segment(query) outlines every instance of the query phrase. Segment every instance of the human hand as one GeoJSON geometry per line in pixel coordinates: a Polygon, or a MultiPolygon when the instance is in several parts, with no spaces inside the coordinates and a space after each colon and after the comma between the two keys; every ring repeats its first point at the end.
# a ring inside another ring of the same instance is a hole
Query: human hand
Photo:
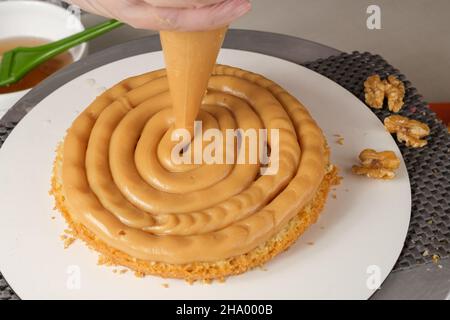
{"type": "Polygon", "coordinates": [[[79,6],[85,10],[100,15],[122,21],[136,28],[144,29],[163,30],[194,31],[207,30],[215,29],[229,24],[249,11],[251,7],[249,0],[68,0],[66,1],[79,6]]]}

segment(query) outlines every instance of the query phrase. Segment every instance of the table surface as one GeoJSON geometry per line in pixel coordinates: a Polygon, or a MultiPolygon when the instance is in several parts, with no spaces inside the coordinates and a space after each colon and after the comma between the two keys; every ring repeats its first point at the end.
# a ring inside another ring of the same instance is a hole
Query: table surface
{"type": "MultiPolygon", "coordinates": [[[[146,52],[161,50],[158,35],[127,41],[134,36],[127,37],[124,33],[120,39],[115,38],[113,43],[122,43],[106,50],[98,52],[98,48],[91,45],[89,52],[94,53],[79,63],[73,64],[44,81],[18,102],[0,121],[17,122],[42,99],[65,83],[87,72],[100,66],[117,60],[146,52]]],[[[264,32],[241,30],[230,30],[224,43],[225,48],[246,50],[274,56],[296,63],[301,64],[321,58],[326,58],[330,56],[340,54],[340,51],[317,43],[289,36],[264,32]]],[[[427,265],[423,265],[410,269],[391,273],[372,299],[450,299],[450,259],[441,260],[442,270],[433,270],[427,265]]],[[[103,41],[102,47],[106,46],[103,41]]]]}

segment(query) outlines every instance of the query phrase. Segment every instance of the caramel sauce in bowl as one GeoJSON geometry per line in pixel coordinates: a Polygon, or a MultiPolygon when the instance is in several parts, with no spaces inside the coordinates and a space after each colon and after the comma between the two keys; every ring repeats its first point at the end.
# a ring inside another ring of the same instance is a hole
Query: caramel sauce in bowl
{"type": "MultiPolygon", "coordinates": [[[[18,0],[16,1],[0,1],[0,56],[5,52],[19,46],[35,46],[54,41],[64,38],[84,30],[84,27],[77,16],[61,7],[46,2],[18,0]]],[[[39,66],[18,83],[5,87],[0,87],[0,118],[19,100],[32,88],[46,78],[72,62],[77,61],[83,57],[87,51],[87,44],[82,44],[55,58],[39,66]]]]}
{"type": "MultiPolygon", "coordinates": [[[[43,80],[63,67],[73,62],[73,57],[69,52],[65,52],[38,66],[31,71],[23,78],[16,83],[6,86],[0,86],[0,94],[11,93],[32,88],[43,80]]],[[[2,54],[17,47],[29,47],[42,45],[51,42],[50,40],[30,37],[16,37],[18,38],[3,39],[5,40],[0,39],[0,64],[2,54]]]]}

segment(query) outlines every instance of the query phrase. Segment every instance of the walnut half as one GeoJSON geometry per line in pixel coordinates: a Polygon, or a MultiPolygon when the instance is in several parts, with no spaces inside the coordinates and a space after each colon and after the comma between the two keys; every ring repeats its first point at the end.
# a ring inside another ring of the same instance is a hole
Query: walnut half
{"type": "Polygon", "coordinates": [[[385,96],[386,85],[385,81],[382,81],[379,75],[375,75],[368,77],[364,84],[365,94],[365,101],[371,108],[382,109],[385,96]]]}
{"type": "Polygon", "coordinates": [[[387,78],[387,80],[381,80],[380,75],[373,75],[366,80],[364,84],[365,96],[365,100],[368,105],[373,108],[378,109],[382,109],[385,97],[388,101],[388,107],[390,111],[395,112],[399,112],[404,105],[405,87],[402,81],[401,81],[396,77],[392,75],[387,78]]]}
{"type": "Polygon", "coordinates": [[[405,88],[404,84],[394,76],[389,76],[385,85],[385,94],[388,101],[388,107],[391,112],[399,112],[404,104],[405,88]]]}
{"type": "Polygon", "coordinates": [[[352,173],[359,175],[365,175],[370,178],[383,179],[387,180],[395,178],[395,170],[399,168],[400,162],[395,153],[391,151],[386,151],[378,152],[372,149],[365,149],[360,153],[359,158],[361,162],[361,166],[356,166],[356,165],[352,167],[352,173]]]}
{"type": "Polygon", "coordinates": [[[422,139],[430,134],[430,128],[426,124],[416,120],[409,119],[409,118],[397,115],[393,115],[388,117],[384,119],[384,124],[387,130],[391,133],[396,133],[398,142],[405,142],[406,146],[416,148],[422,147],[426,145],[427,141],[422,139]]]}

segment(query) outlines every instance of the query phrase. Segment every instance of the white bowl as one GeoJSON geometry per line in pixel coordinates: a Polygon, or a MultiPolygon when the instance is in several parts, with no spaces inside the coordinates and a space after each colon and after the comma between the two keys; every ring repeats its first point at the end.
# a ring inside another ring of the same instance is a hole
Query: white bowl
{"type": "MultiPolygon", "coordinates": [[[[49,3],[38,1],[2,1],[0,4],[0,40],[8,38],[23,37],[34,37],[47,39],[53,41],[61,39],[84,30],[84,27],[78,17],[67,10],[58,6],[49,3]]],[[[4,94],[0,94],[0,118],[22,97],[31,89],[4,94]]],[[[87,53],[87,44],[85,43],[69,50],[75,62],[80,59],[87,53]]]]}

